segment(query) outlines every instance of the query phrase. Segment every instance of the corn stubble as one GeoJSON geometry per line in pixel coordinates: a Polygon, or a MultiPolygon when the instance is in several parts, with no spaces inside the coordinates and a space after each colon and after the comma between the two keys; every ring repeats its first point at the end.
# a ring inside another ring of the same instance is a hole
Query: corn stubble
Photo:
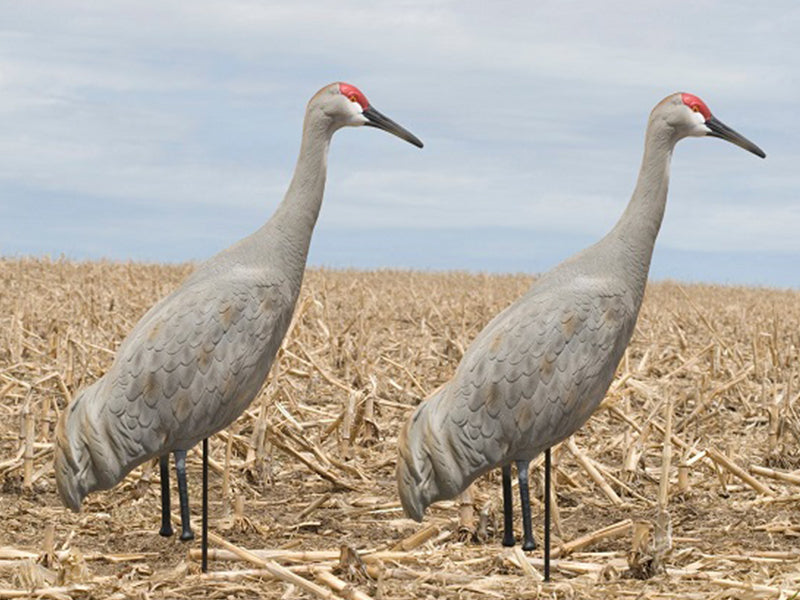
{"type": "MultiPolygon", "coordinates": [[[[650,598],[775,597],[800,590],[800,520],[800,379],[800,292],[668,283],[650,285],[634,337],[604,404],[581,431],[554,453],[554,576],[551,585],[541,582],[541,549],[528,554],[501,547],[502,511],[498,481],[480,480],[460,499],[435,505],[422,525],[403,518],[393,482],[397,431],[415,405],[449,378],[469,343],[491,317],[528,289],[531,276],[311,269],[307,274],[294,322],[262,392],[236,424],[211,439],[211,574],[200,576],[196,547],[153,535],[159,513],[158,471],[148,464],[137,469],[113,490],[89,496],[80,515],[59,506],[52,471],[52,437],[57,417],[78,390],[104,373],[122,339],[141,315],[187,275],[193,266],[0,258],[0,513],[0,598],[26,597],[34,590],[48,597],[117,597],[344,598],[513,597],[614,598],[627,595],[650,598]]],[[[199,490],[200,460],[196,449],[189,460],[190,489],[199,490]]],[[[531,466],[532,491],[541,497],[541,459],[531,466]]],[[[542,503],[534,500],[534,520],[541,538],[542,503]]],[[[190,498],[195,515],[199,512],[200,495],[190,498]]]]}

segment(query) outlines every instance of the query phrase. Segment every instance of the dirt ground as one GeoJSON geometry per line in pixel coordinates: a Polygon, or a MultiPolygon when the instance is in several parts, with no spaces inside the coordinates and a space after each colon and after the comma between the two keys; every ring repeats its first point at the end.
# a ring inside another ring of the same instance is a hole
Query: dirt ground
{"type": "MultiPolygon", "coordinates": [[[[0,546],[0,598],[353,598],[357,599],[500,598],[793,598],[800,589],[800,437],[798,363],[800,340],[800,292],[659,282],[649,287],[634,338],[604,404],[581,431],[554,452],[555,510],[552,582],[541,581],[542,548],[527,554],[500,546],[502,511],[499,472],[477,481],[468,497],[435,505],[420,525],[404,517],[397,499],[394,478],[397,432],[414,407],[452,374],[465,348],[488,320],[529,287],[532,277],[383,271],[373,272],[313,270],[307,274],[294,323],[261,394],[231,427],[211,439],[211,572],[199,573],[198,543],[159,537],[160,499],[158,465],[140,466],[113,490],[88,496],[79,515],[62,508],[55,492],[52,445],[55,422],[71,397],[106,371],[120,342],[148,307],[180,283],[192,267],[0,258],[0,546]],[[671,443],[664,446],[666,426],[672,429],[671,443]]],[[[194,526],[199,535],[201,457],[197,447],[189,456],[189,487],[194,526]]],[[[539,460],[531,468],[535,536],[542,540],[542,468],[539,460]]],[[[177,493],[173,488],[173,516],[177,515],[177,493]]]]}

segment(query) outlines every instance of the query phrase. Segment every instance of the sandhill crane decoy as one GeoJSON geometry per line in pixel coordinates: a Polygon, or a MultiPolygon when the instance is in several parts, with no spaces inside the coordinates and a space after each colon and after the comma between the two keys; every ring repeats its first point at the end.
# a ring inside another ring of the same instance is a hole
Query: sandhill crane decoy
{"type": "Polygon", "coordinates": [[[385,130],[421,148],[421,140],[373,108],[359,89],[347,83],[333,83],[316,92],[307,105],[298,160],[288,191],[272,217],[259,230],[201,264],[176,290],[158,302],[145,314],[122,343],[108,372],[80,393],[61,416],[56,431],[55,469],[58,492],[64,504],[77,512],[88,492],[112,488],[132,469],[151,458],[160,457],[162,504],[162,535],[171,535],[168,471],[168,453],[175,455],[182,524],[181,540],[192,539],[185,471],[186,451],[204,439],[204,534],[206,525],[207,438],[235,420],[255,397],[264,381],[288,327],[301,286],[310,240],[320,209],[326,177],[327,155],[332,135],[341,127],[366,125],[385,130]]]}
{"type": "MultiPolygon", "coordinates": [[[[602,240],[566,260],[536,280],[528,292],[492,320],[476,337],[461,361],[453,378],[418,406],[401,431],[398,441],[397,483],[404,511],[418,522],[432,502],[455,497],[481,475],[496,467],[502,467],[504,507],[504,545],[514,545],[512,529],[511,463],[517,463],[522,508],[525,550],[534,548],[528,492],[528,465],[538,454],[571,435],[584,424],[602,400],[632,334],[642,301],[654,243],[662,221],[667,194],[669,167],[674,145],[684,137],[717,136],[764,158],[764,151],[714,118],[703,101],[692,94],[677,93],[667,97],[652,110],[646,130],[644,155],[636,188],[618,223],[602,240]]],[[[545,514],[545,558],[549,557],[549,517],[545,514]]],[[[550,494],[545,490],[545,512],[550,494]]]]}

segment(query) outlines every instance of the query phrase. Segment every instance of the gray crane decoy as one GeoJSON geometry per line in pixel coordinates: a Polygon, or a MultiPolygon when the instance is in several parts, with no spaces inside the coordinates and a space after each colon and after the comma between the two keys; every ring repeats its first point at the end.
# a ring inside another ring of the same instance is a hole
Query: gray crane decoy
{"type": "Polygon", "coordinates": [[[108,372],[78,395],[61,416],[56,431],[55,470],[58,493],[66,506],[77,512],[88,492],[112,488],[132,469],[151,458],[160,457],[162,505],[161,535],[172,536],[168,475],[168,453],[175,455],[182,525],[181,540],[192,539],[185,469],[186,451],[203,439],[203,547],[205,551],[207,526],[207,438],[235,420],[253,400],[264,381],[288,327],[301,286],[310,240],[320,210],[326,177],[327,155],[332,135],[341,127],[366,125],[385,130],[421,148],[423,144],[417,137],[373,108],[359,89],[347,83],[332,83],[315,94],[307,105],[298,162],[286,195],[268,222],[255,232],[203,263],[173,292],[158,302],[145,314],[122,343],[108,372]]]}
{"type": "Polygon", "coordinates": [[[646,132],[644,155],[636,187],[627,207],[615,227],[599,242],[571,257],[536,280],[528,292],[492,320],[469,346],[452,379],[419,405],[404,426],[398,440],[397,484],[402,505],[408,516],[420,522],[427,507],[435,501],[456,497],[481,475],[497,467],[502,467],[504,507],[504,545],[513,545],[511,481],[511,462],[517,463],[523,520],[523,549],[534,549],[528,487],[528,463],[545,450],[545,576],[549,578],[549,448],[568,437],[584,424],[603,399],[633,331],[643,297],[653,248],[665,209],[670,161],[675,144],[684,137],[712,136],[722,138],[764,158],[764,151],[714,118],[701,99],[685,92],[667,96],[651,112],[646,132]]]}

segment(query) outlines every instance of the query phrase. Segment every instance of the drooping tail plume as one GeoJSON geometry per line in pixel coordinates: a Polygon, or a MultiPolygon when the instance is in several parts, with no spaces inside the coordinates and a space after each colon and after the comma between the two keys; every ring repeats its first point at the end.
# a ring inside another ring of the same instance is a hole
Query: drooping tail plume
{"type": "Polygon", "coordinates": [[[421,404],[406,423],[398,436],[398,456],[396,473],[399,496],[406,514],[417,521],[421,521],[428,506],[437,501],[455,497],[468,487],[475,479],[491,468],[485,457],[471,449],[462,437],[463,433],[448,416],[447,403],[451,390],[445,385],[421,404]]]}

